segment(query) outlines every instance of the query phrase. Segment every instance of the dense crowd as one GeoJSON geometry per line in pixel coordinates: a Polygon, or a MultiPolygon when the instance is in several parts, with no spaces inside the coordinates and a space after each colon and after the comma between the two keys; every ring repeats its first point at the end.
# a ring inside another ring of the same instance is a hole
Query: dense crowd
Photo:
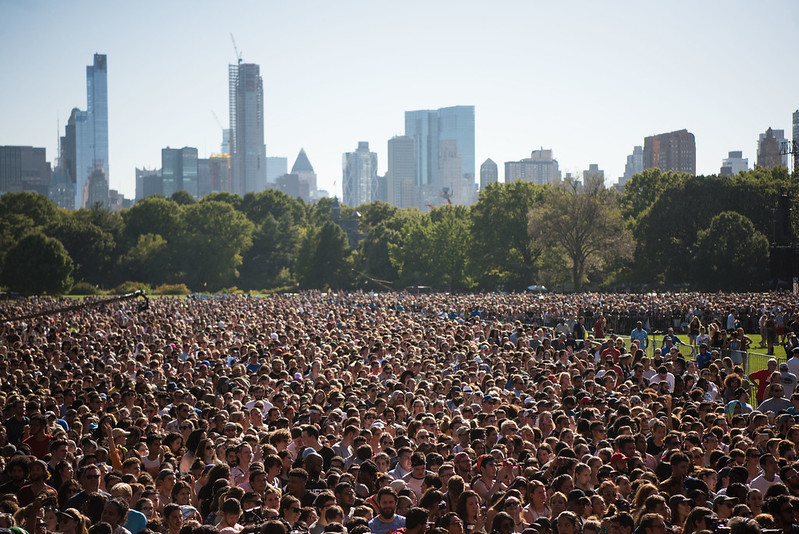
{"type": "MultiPolygon", "coordinates": [[[[311,293],[263,298],[235,296],[152,300],[146,310],[130,302],[105,303],[26,320],[4,321],[0,329],[0,405],[4,410],[0,432],[0,532],[86,534],[286,534],[290,533],[529,534],[754,534],[766,530],[799,532],[799,390],[794,391],[799,373],[799,300],[790,294],[403,294],[311,293]],[[745,375],[744,358],[758,332],[769,351],[784,350],[787,361],[745,375]],[[635,320],[624,332],[607,326],[613,315],[635,320]],[[664,316],[680,319],[655,334],[651,322],[664,316]],[[757,399],[749,399],[749,383],[757,385],[757,399]],[[675,336],[674,328],[690,335],[687,343],[675,336]]],[[[46,298],[6,302],[0,309],[7,320],[64,304],[46,298]]]]}

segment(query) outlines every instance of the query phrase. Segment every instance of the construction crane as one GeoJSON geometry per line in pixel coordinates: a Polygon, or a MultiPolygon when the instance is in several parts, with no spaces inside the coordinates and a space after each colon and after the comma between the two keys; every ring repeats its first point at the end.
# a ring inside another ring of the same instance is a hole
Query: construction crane
{"type": "Polygon", "coordinates": [[[230,33],[230,35],[234,49],[237,59],[239,66],[242,62],[242,55],[238,48],[234,37],[232,33],[230,33]]]}
{"type": "Polygon", "coordinates": [[[210,110],[216,122],[222,131],[224,132],[225,129],[221,122],[216,114],[213,109],[210,110]]]}

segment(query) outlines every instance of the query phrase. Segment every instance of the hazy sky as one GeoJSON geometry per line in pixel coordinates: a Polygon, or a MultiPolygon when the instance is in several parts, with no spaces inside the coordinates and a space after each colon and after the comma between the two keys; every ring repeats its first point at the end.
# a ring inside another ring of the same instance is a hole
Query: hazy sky
{"type": "Polygon", "coordinates": [[[110,186],[133,197],[136,167],[159,168],[161,147],[196,146],[201,158],[220,151],[221,132],[211,112],[228,125],[227,65],[236,61],[229,33],[233,33],[245,62],[259,63],[264,79],[266,155],[288,157],[289,169],[302,146],[317,172],[320,186],[340,196],[342,152],[356,150],[358,141],[367,141],[378,156],[380,174],[385,173],[387,139],[404,133],[404,111],[459,105],[476,106],[476,169],[489,156],[504,170],[503,162],[525,158],[536,147],[552,148],[563,172],[578,172],[597,162],[610,184],[623,173],[626,156],[648,135],[686,128],[696,135],[698,174],[716,173],[728,151],[741,149],[754,165],[758,134],[770,126],[790,133],[791,113],[799,107],[799,72],[794,61],[799,43],[799,1],[764,1],[561,2],[440,0],[368,1],[212,1],[60,2],[0,0],[0,145],[46,146],[48,160],[55,160],[58,137],[73,107],[86,108],[85,70],[95,52],[108,54],[110,186]]]}

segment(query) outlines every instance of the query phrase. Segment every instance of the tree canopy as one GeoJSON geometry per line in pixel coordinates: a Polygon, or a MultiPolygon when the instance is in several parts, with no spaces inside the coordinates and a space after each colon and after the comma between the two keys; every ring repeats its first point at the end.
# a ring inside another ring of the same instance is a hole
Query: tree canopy
{"type": "MultiPolygon", "coordinates": [[[[97,208],[67,212],[43,196],[25,192],[0,195],[0,284],[48,293],[64,292],[73,279],[107,290],[129,281],[150,284],[185,284],[193,291],[214,291],[235,286],[243,290],[286,290],[294,288],[402,288],[419,284],[447,290],[521,290],[534,283],[561,290],[603,289],[616,287],[685,288],[744,290],[770,286],[768,235],[773,235],[773,210],[782,189],[791,192],[794,205],[799,197],[799,180],[780,167],[768,171],[760,168],[731,177],[695,176],[650,169],[629,179],[622,194],[589,177],[584,184],[568,181],[541,186],[521,181],[486,186],[472,207],[445,206],[428,210],[400,209],[380,201],[353,207],[342,205],[334,221],[333,198],[309,204],[274,189],[243,196],[216,192],[198,201],[180,191],[169,198],[154,195],[117,214],[97,208]],[[35,255],[53,257],[53,286],[23,284],[26,273],[35,273],[24,260],[35,255]],[[23,255],[21,245],[34,252],[23,255]]],[[[793,209],[794,224],[799,216],[799,209],[793,209]]]]}

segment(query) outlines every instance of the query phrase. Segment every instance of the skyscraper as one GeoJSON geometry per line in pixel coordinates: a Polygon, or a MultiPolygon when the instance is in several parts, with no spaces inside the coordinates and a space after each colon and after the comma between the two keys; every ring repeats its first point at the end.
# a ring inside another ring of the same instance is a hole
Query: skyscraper
{"type": "Polygon", "coordinates": [[[780,149],[781,145],[784,141],[784,130],[775,130],[768,128],[766,132],[759,135],[757,155],[757,166],[769,169],[781,165],[787,166],[787,155],[780,155],[780,149]]]}
{"type": "Polygon", "coordinates": [[[635,146],[632,154],[627,156],[627,161],[626,161],[624,174],[618,181],[619,185],[622,186],[633,176],[642,172],[643,170],[643,146],[635,146]]]}
{"type": "Polygon", "coordinates": [[[722,176],[733,176],[748,170],[748,159],[742,157],[742,151],[730,151],[727,158],[723,159],[719,175],[722,176]]]}
{"type": "Polygon", "coordinates": [[[236,65],[229,65],[229,89],[230,135],[229,142],[233,175],[233,192],[242,195],[248,192],[264,191],[266,184],[266,151],[264,140],[263,83],[258,64],[240,63],[236,65]]]}
{"type": "Polygon", "coordinates": [[[498,182],[498,166],[492,159],[488,158],[483,163],[480,168],[480,190],[485,189],[489,184],[498,182]]]}
{"type": "Polygon", "coordinates": [[[644,169],[657,168],[663,171],[671,171],[684,172],[692,175],[696,175],[696,151],[695,138],[693,134],[684,129],[682,130],[646,137],[644,145],[643,162],[644,169]]]}
{"type": "Polygon", "coordinates": [[[103,169],[106,180],[109,180],[109,156],[108,97],[107,74],[107,56],[103,54],[94,54],[94,64],[86,67],[87,85],[87,112],[91,123],[93,155],[93,169],[103,169]]]}
{"type": "Polygon", "coordinates": [[[107,59],[106,54],[95,54],[93,64],[86,67],[87,101],[87,110],[73,109],[61,140],[61,152],[60,157],[61,165],[69,175],[74,185],[75,200],[74,205],[77,209],[87,207],[86,190],[86,183],[89,176],[95,169],[102,169],[106,183],[110,176],[109,167],[107,59]]]}
{"type": "Polygon", "coordinates": [[[415,140],[408,136],[396,136],[388,141],[388,169],[386,177],[386,184],[388,203],[400,208],[413,207],[417,205],[417,191],[416,184],[418,180],[416,176],[416,159],[415,140]]]}
{"type": "Polygon", "coordinates": [[[297,176],[299,181],[299,197],[305,201],[310,203],[312,195],[317,191],[317,176],[303,148],[302,147],[291,169],[291,174],[297,176]]]}
{"type": "Polygon", "coordinates": [[[377,168],[377,153],[370,152],[368,142],[359,142],[356,152],[345,153],[343,157],[343,200],[345,204],[354,207],[371,202],[375,199],[377,168]]]}
{"type": "Polygon", "coordinates": [[[46,160],[45,148],[26,146],[0,146],[0,193],[29,191],[47,195],[51,177],[51,166],[46,160]]]}
{"type": "Polygon", "coordinates": [[[596,178],[600,180],[604,185],[604,170],[599,169],[598,164],[593,164],[589,164],[589,169],[583,171],[583,184],[588,184],[590,178],[596,178]]]}
{"type": "Polygon", "coordinates": [[[531,157],[519,161],[505,162],[505,183],[510,183],[517,180],[529,181],[539,185],[549,183],[555,181],[560,180],[561,176],[558,162],[553,156],[553,152],[550,148],[531,151],[531,157]]]}
{"type": "Polygon", "coordinates": [[[177,191],[184,190],[196,198],[199,194],[198,183],[198,152],[196,148],[190,147],[185,147],[181,149],[172,149],[169,147],[162,149],[162,167],[161,171],[163,187],[163,195],[168,197],[177,191]]]}
{"type": "Polygon", "coordinates": [[[475,106],[455,106],[433,110],[405,111],[405,135],[414,139],[415,147],[416,184],[419,188],[424,201],[437,200],[441,195],[443,187],[454,187],[456,195],[465,199],[473,197],[475,178],[475,106]],[[453,169],[454,157],[460,159],[460,169],[453,169]],[[455,185],[451,184],[457,174],[458,181],[455,185]],[[448,173],[445,184],[444,172],[448,173]]]}

